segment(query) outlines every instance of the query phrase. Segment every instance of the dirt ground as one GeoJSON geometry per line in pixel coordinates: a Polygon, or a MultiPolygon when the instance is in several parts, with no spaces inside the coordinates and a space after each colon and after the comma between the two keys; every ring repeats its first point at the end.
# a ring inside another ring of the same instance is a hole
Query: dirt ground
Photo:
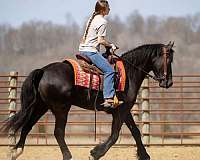
{"type": "MultiPolygon", "coordinates": [[[[178,147],[174,146],[176,147],[151,147],[147,148],[148,152],[151,156],[151,160],[199,160],[200,158],[200,147],[178,147]]],[[[17,159],[20,160],[62,160],[62,157],[59,148],[55,146],[43,147],[34,147],[26,146],[23,155],[22,155],[17,159]]],[[[102,159],[103,160],[136,160],[135,152],[135,148],[131,147],[112,147],[102,159]]],[[[90,152],[91,147],[70,147],[73,156],[73,160],[88,160],[89,150],[90,152]]],[[[8,152],[8,147],[0,147],[0,160],[8,160],[7,156],[8,152]]]]}

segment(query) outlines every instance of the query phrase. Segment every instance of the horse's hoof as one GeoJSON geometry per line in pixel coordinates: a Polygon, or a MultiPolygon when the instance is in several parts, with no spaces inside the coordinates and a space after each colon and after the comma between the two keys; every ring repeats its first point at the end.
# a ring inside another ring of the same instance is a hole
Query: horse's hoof
{"type": "Polygon", "coordinates": [[[150,160],[150,157],[146,157],[144,158],[137,157],[138,160],[150,160]]]}
{"type": "Polygon", "coordinates": [[[95,160],[94,157],[90,155],[89,158],[89,160],[95,160]]]}
{"type": "Polygon", "coordinates": [[[150,158],[146,158],[144,159],[138,158],[138,160],[150,160],[150,158]]]}
{"type": "Polygon", "coordinates": [[[89,156],[89,160],[99,160],[99,158],[96,158],[91,155],[89,156]]]}
{"type": "Polygon", "coordinates": [[[15,160],[16,159],[23,153],[23,149],[21,148],[16,148],[18,149],[13,149],[12,152],[12,156],[15,160]]]}

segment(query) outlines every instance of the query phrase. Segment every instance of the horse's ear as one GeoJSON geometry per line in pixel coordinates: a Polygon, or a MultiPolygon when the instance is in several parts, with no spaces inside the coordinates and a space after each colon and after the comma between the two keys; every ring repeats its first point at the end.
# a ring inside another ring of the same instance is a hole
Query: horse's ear
{"type": "Polygon", "coordinates": [[[173,43],[170,44],[169,49],[172,49],[174,45],[174,40],[173,43]]]}
{"type": "Polygon", "coordinates": [[[174,43],[174,40],[171,46],[172,46],[173,49],[174,45],[175,41],[174,43]]]}
{"type": "Polygon", "coordinates": [[[169,44],[166,45],[166,46],[168,50],[172,49],[174,45],[174,40],[173,43],[170,41],[169,44]]]}

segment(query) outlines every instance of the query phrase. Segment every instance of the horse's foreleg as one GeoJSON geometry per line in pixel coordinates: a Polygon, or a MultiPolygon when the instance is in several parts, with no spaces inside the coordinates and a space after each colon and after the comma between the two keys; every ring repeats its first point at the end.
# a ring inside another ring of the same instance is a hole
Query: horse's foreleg
{"type": "Polygon", "coordinates": [[[109,150],[112,145],[116,143],[117,139],[118,139],[120,130],[123,123],[122,118],[120,114],[121,113],[115,112],[116,113],[112,114],[113,116],[112,127],[111,136],[103,143],[98,145],[90,152],[92,157],[93,157],[94,160],[97,160],[101,158],[99,157],[101,157],[109,150]]]}
{"type": "Polygon", "coordinates": [[[125,120],[125,122],[130,131],[131,131],[132,135],[134,138],[136,142],[137,148],[137,152],[139,160],[150,160],[150,156],[148,155],[144,146],[141,139],[141,134],[135,123],[135,122],[130,112],[129,112],[125,120]]]}
{"type": "Polygon", "coordinates": [[[22,128],[19,141],[18,142],[14,148],[13,153],[13,157],[15,157],[15,159],[22,154],[26,138],[28,134],[32,128],[41,117],[43,115],[47,112],[48,109],[43,105],[42,107],[40,104],[37,104],[37,105],[34,109],[29,120],[22,128]]]}
{"type": "Polygon", "coordinates": [[[70,106],[63,106],[62,108],[61,106],[59,110],[55,109],[55,111],[51,111],[54,113],[56,119],[55,126],[54,134],[57,141],[61,150],[63,156],[63,160],[71,160],[72,158],[72,156],[68,148],[64,138],[65,136],[65,127],[67,122],[67,118],[70,106]]]}

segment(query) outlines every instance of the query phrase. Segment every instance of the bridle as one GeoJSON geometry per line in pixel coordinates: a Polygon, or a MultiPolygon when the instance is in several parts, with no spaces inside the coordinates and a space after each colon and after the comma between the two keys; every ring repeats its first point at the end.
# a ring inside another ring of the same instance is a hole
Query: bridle
{"type": "Polygon", "coordinates": [[[168,50],[170,50],[165,47],[162,48],[163,52],[163,66],[164,70],[163,77],[164,79],[162,80],[167,80],[167,70],[168,72],[167,68],[168,70],[167,65],[167,54],[169,54],[168,50]]]}
{"type": "Polygon", "coordinates": [[[165,80],[166,82],[167,78],[167,72],[168,72],[167,68],[168,70],[167,65],[167,54],[169,54],[168,50],[169,50],[168,46],[164,46],[163,48],[162,46],[163,61],[163,71],[164,69],[163,75],[158,77],[149,73],[142,68],[135,65],[130,62],[129,61],[122,58],[114,53],[112,54],[118,58],[123,60],[124,61],[125,61],[130,65],[146,74],[147,77],[151,78],[156,81],[160,82],[161,80],[165,80]]]}
{"type": "Polygon", "coordinates": [[[162,50],[163,62],[163,75],[158,77],[156,76],[150,77],[157,81],[163,81],[161,80],[167,81],[167,75],[168,71],[167,62],[167,56],[169,53],[169,47],[168,49],[165,45],[163,48],[162,46],[162,50]]]}

